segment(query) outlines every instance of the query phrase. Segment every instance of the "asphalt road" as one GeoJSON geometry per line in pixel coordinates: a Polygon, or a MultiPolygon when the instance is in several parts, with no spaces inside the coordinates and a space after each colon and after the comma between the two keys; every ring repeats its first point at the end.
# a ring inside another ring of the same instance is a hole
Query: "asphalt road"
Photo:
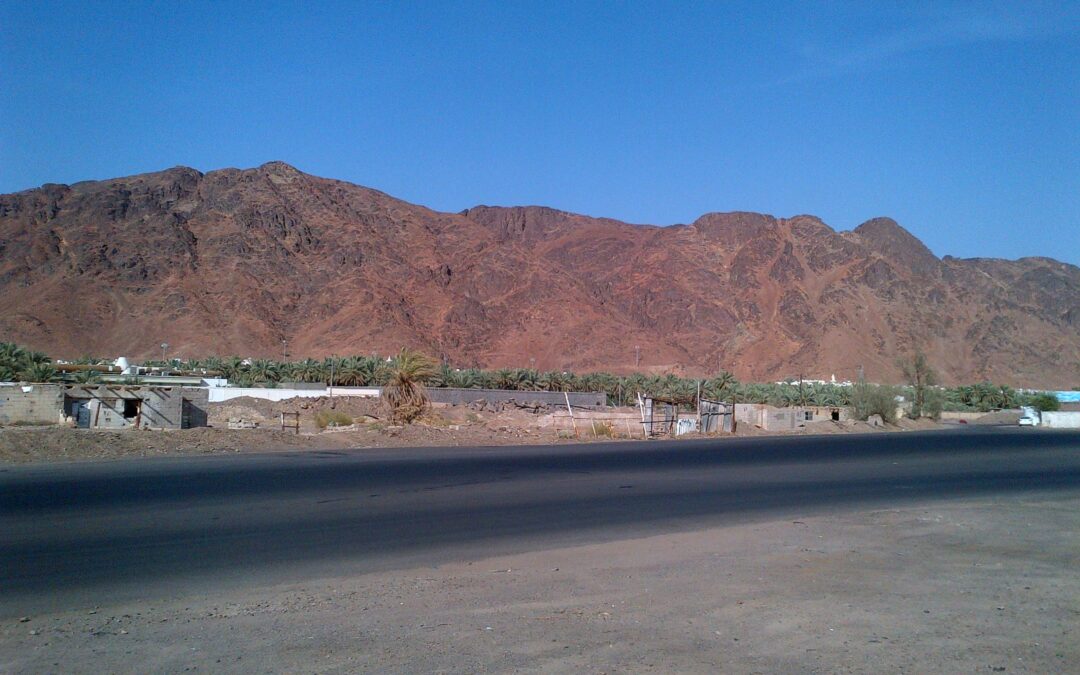
{"type": "Polygon", "coordinates": [[[213,589],[436,564],[447,561],[706,527],[761,518],[788,517],[925,500],[1080,489],[1080,433],[1031,430],[964,430],[940,432],[669,442],[592,444],[580,446],[370,450],[152,459],[0,468],[0,618],[34,610],[92,606],[103,600],[172,598],[213,589]]]}

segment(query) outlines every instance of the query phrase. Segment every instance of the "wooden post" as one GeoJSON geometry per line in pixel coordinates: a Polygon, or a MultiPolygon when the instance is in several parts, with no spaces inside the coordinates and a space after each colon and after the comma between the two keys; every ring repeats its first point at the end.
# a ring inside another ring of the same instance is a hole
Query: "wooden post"
{"type": "Polygon", "coordinates": [[[283,431],[288,428],[294,430],[294,434],[299,434],[300,426],[300,412],[291,412],[287,413],[281,410],[280,415],[281,430],[283,431]],[[286,414],[292,416],[294,424],[286,426],[285,421],[286,414]]]}
{"type": "Polygon", "coordinates": [[[567,409],[570,416],[573,428],[575,438],[579,437],[578,436],[578,431],[576,426],[576,422],[574,417],[571,405],[569,401],[568,393],[564,391],[564,396],[566,404],[567,409]]]}
{"type": "Polygon", "coordinates": [[[637,397],[643,430],[643,439],[647,439],[649,436],[645,418],[645,408],[643,399],[640,392],[637,392],[637,397]]]}
{"type": "Polygon", "coordinates": [[[696,397],[697,413],[698,430],[699,434],[702,431],[701,426],[701,382],[702,381],[698,380],[697,385],[697,393],[696,397]]]}

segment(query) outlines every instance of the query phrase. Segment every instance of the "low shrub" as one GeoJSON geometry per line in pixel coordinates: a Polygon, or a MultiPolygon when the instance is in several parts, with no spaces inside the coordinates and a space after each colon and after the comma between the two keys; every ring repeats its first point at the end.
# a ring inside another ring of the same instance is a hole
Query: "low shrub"
{"type": "Polygon", "coordinates": [[[429,426],[444,428],[451,426],[451,421],[440,415],[429,411],[429,412],[422,417],[419,421],[429,426]]]}
{"type": "Polygon", "coordinates": [[[945,404],[945,396],[943,391],[937,388],[929,388],[925,391],[924,398],[924,404],[921,413],[923,417],[927,417],[935,420],[939,420],[945,404]]]}
{"type": "Polygon", "coordinates": [[[855,419],[865,421],[872,415],[879,415],[884,422],[891,424],[895,424],[897,420],[897,389],[891,386],[860,383],[853,387],[852,398],[852,411],[855,419]]]}
{"type": "Polygon", "coordinates": [[[1051,412],[1060,410],[1060,403],[1056,396],[1046,393],[1041,393],[1032,397],[1030,401],[1031,406],[1042,412],[1051,412]]]}
{"type": "Polygon", "coordinates": [[[315,423],[320,429],[324,429],[328,427],[333,427],[348,426],[353,424],[353,419],[348,415],[342,412],[333,410],[320,410],[315,415],[315,423]]]}
{"type": "Polygon", "coordinates": [[[592,422],[593,427],[594,437],[603,437],[612,438],[614,434],[613,431],[613,425],[609,422],[603,421],[592,422]]]}

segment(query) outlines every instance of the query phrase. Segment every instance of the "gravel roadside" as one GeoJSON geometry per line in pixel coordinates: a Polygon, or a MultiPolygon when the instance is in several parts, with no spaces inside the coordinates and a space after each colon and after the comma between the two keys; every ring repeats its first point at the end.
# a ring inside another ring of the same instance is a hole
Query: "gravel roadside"
{"type": "Polygon", "coordinates": [[[167,598],[148,588],[146,601],[115,605],[106,599],[80,610],[8,620],[0,624],[0,672],[294,672],[317,673],[384,672],[704,672],[1075,672],[1080,659],[1079,499],[1072,495],[970,500],[750,524],[351,577],[314,580],[203,597],[167,598]]]}

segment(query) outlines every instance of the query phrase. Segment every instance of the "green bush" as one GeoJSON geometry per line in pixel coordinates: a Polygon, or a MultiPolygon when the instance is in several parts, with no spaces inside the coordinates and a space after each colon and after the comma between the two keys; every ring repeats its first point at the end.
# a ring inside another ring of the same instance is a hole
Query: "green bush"
{"type": "Polygon", "coordinates": [[[860,383],[853,387],[852,398],[852,406],[855,419],[865,421],[872,415],[879,415],[885,423],[895,424],[897,418],[897,404],[896,400],[897,392],[896,388],[891,386],[860,383]]]}
{"type": "Polygon", "coordinates": [[[935,387],[926,389],[921,413],[924,416],[935,420],[939,420],[945,404],[945,393],[940,389],[935,387]]]}
{"type": "Polygon", "coordinates": [[[1050,411],[1056,411],[1060,410],[1060,403],[1054,395],[1046,393],[1041,393],[1034,396],[1030,399],[1030,405],[1041,412],[1050,411]]]}
{"type": "Polygon", "coordinates": [[[353,419],[348,415],[342,412],[331,410],[321,410],[316,413],[315,418],[316,425],[321,429],[332,427],[348,426],[353,424],[353,419]]]}

